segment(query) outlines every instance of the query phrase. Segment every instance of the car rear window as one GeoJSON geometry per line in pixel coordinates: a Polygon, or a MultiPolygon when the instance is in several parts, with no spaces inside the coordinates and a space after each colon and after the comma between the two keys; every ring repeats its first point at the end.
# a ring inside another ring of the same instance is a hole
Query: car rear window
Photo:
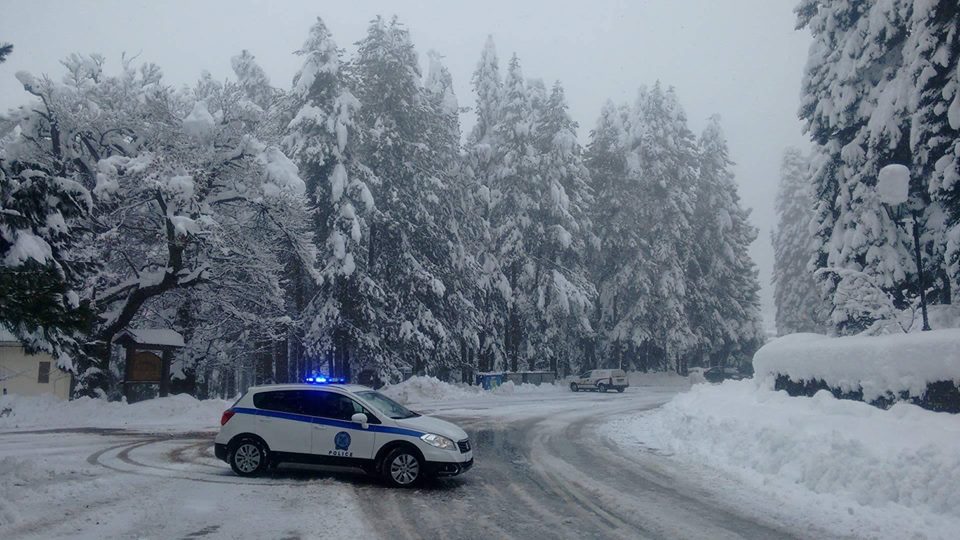
{"type": "Polygon", "coordinates": [[[297,413],[301,413],[302,411],[300,396],[298,391],[268,391],[258,393],[253,396],[253,402],[255,407],[259,409],[282,412],[297,413]]]}

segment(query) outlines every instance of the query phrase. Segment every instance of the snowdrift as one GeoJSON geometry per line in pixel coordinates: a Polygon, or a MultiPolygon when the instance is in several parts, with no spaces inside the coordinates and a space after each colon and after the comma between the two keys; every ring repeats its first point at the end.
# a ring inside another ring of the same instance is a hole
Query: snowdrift
{"type": "Polygon", "coordinates": [[[696,385],[661,408],[644,414],[617,420],[603,427],[604,435],[633,450],[644,447],[666,451],[694,467],[704,464],[730,473],[750,489],[768,489],[778,493],[799,487],[801,495],[830,494],[842,502],[852,500],[862,506],[915,511],[948,516],[954,524],[959,523],[958,487],[960,483],[960,417],[932,412],[901,402],[885,410],[855,401],[835,399],[829,392],[821,392],[812,397],[790,397],[786,393],[758,387],[753,381],[726,381],[719,385],[696,385]]]}
{"type": "Polygon", "coordinates": [[[0,413],[9,408],[8,413],[0,417],[0,430],[29,428],[34,429],[71,428],[114,428],[150,431],[212,430],[219,429],[219,422],[222,412],[231,406],[231,402],[223,400],[198,400],[186,394],[181,394],[168,397],[148,400],[131,404],[88,398],[82,398],[70,401],[63,401],[51,396],[21,396],[9,395],[0,397],[0,413]]]}
{"type": "Polygon", "coordinates": [[[754,355],[753,364],[758,382],[768,388],[787,389],[793,394],[813,394],[822,389],[830,389],[836,396],[862,400],[884,406],[899,400],[912,400],[928,408],[960,413],[960,394],[957,390],[960,380],[960,328],[914,333],[864,337],[859,336],[832,338],[816,334],[792,334],[769,342],[754,355]]]}

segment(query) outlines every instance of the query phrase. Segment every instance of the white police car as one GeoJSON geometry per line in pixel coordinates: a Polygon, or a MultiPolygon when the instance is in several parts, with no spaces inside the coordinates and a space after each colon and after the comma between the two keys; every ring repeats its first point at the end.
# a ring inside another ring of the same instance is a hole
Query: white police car
{"type": "Polygon", "coordinates": [[[215,440],[215,456],[229,464],[237,475],[254,476],[281,462],[361,467],[369,473],[383,476],[390,484],[402,487],[412,486],[426,476],[452,476],[468,471],[473,465],[472,449],[466,433],[454,424],[412,412],[381,393],[364,386],[345,384],[330,384],[318,377],[317,383],[273,385],[250,388],[221,418],[221,429],[215,440]]]}

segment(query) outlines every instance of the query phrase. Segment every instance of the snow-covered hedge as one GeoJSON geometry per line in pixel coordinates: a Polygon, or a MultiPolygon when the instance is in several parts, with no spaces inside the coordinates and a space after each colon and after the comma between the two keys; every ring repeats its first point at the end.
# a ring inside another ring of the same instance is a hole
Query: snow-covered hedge
{"type": "Polygon", "coordinates": [[[910,400],[927,408],[960,413],[960,328],[925,332],[864,337],[858,336],[833,338],[816,334],[792,334],[769,342],[754,355],[753,364],[757,380],[768,387],[786,390],[792,394],[812,395],[820,390],[828,389],[839,397],[858,399],[878,405],[887,405],[898,400],[910,400]]]}

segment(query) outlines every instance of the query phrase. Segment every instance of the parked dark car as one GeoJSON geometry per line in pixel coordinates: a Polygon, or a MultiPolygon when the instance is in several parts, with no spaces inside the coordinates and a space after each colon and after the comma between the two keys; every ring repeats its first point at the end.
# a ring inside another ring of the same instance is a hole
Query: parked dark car
{"type": "Polygon", "coordinates": [[[704,370],[703,375],[708,382],[717,383],[727,379],[734,380],[740,380],[744,378],[744,376],[738,369],[731,367],[725,367],[715,366],[704,370]]]}

